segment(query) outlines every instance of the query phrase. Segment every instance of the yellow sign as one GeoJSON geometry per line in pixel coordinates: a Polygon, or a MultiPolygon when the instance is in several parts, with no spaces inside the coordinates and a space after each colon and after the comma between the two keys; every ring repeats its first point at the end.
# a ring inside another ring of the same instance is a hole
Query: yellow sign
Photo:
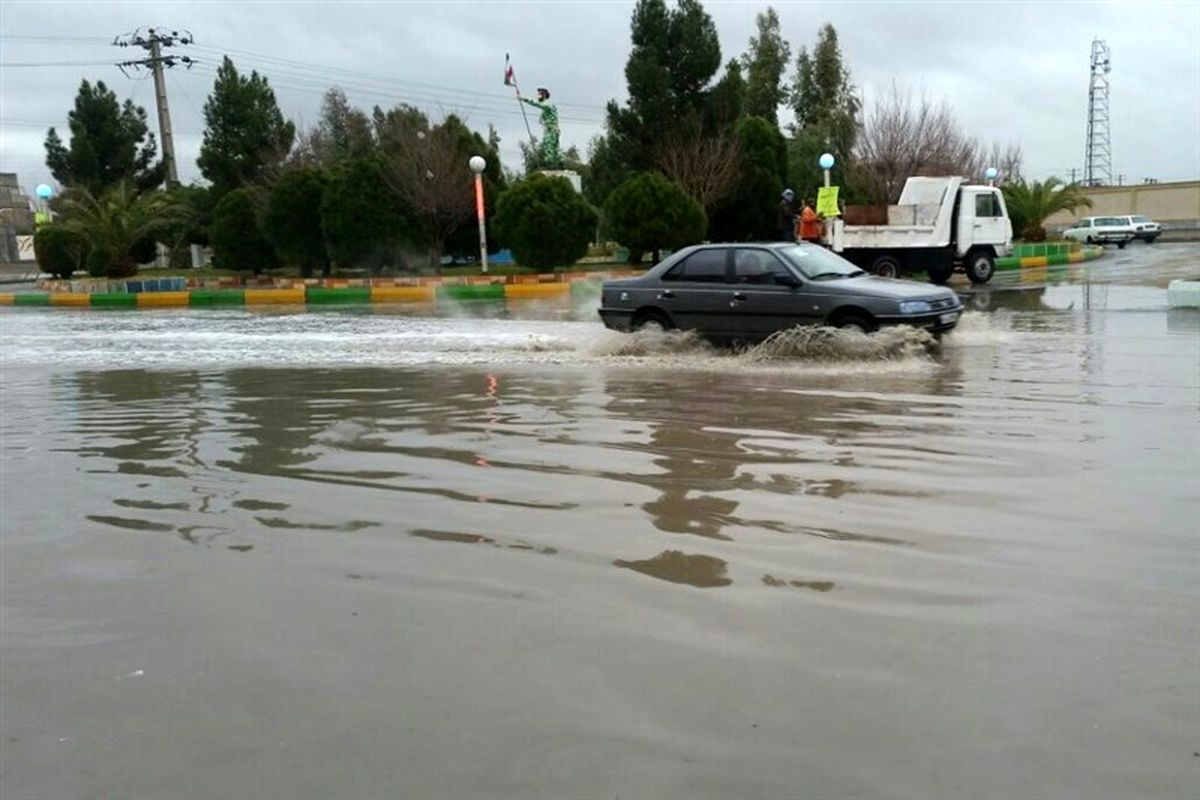
{"type": "Polygon", "coordinates": [[[838,198],[839,186],[830,186],[826,187],[821,187],[818,192],[817,205],[816,212],[826,218],[831,218],[839,216],[840,212],[838,206],[838,198]]]}

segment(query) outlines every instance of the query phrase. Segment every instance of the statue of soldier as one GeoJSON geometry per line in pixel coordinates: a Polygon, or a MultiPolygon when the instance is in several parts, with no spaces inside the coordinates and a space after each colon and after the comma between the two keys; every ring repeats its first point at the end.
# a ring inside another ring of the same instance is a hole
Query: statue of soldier
{"type": "Polygon", "coordinates": [[[537,88],[537,101],[518,94],[520,100],[540,110],[540,118],[543,128],[543,136],[540,146],[540,152],[543,168],[552,169],[557,169],[561,167],[561,158],[559,146],[559,124],[556,106],[549,101],[550,93],[547,88],[537,88]]]}

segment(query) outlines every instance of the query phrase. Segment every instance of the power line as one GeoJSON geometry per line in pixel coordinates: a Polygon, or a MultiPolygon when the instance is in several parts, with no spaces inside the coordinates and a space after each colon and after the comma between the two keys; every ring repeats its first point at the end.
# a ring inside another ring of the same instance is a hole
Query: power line
{"type": "MultiPolygon", "coordinates": [[[[485,99],[509,101],[510,97],[494,92],[486,92],[405,79],[394,76],[325,65],[294,59],[283,58],[245,50],[217,45],[193,45],[196,49],[223,55],[231,54],[246,57],[250,59],[309,72],[344,75],[367,81],[384,82],[390,85],[401,84],[433,90],[441,95],[446,93],[480,97],[485,99]]],[[[558,106],[592,111],[603,110],[596,106],[585,104],[562,102],[558,106]]]]}
{"type": "Polygon", "coordinates": [[[0,68],[29,68],[52,67],[104,66],[112,66],[112,61],[60,61],[58,62],[8,62],[0,63],[0,68]]]}
{"type": "Polygon", "coordinates": [[[4,39],[18,41],[35,41],[91,43],[110,44],[110,39],[99,37],[63,36],[39,35],[4,34],[0,32],[0,39],[4,39]]]}

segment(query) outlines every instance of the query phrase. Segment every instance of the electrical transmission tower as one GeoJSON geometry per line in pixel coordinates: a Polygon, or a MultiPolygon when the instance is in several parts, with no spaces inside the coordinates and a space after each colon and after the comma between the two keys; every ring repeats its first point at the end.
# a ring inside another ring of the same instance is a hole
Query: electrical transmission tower
{"type": "Polygon", "coordinates": [[[148,28],[144,36],[140,29],[113,40],[113,45],[123,47],[140,47],[149,53],[149,57],[120,62],[116,65],[124,72],[126,68],[140,69],[149,68],[152,72],[155,85],[157,110],[163,150],[163,158],[167,173],[168,186],[178,185],[178,177],[169,109],[163,68],[181,64],[189,68],[196,62],[188,56],[164,55],[162,50],[179,45],[187,45],[194,42],[194,37],[188,32],[181,34],[177,31],[159,33],[155,28],[148,28]]]}
{"type": "Polygon", "coordinates": [[[1087,136],[1085,152],[1084,186],[1109,185],[1112,181],[1109,99],[1110,50],[1103,40],[1094,39],[1092,43],[1088,109],[1087,136]]]}

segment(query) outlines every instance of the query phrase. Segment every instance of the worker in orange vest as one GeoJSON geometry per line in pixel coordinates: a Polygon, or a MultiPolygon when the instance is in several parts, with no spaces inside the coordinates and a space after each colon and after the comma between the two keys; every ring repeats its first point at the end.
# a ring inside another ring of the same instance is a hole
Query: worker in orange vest
{"type": "Polygon", "coordinates": [[[799,233],[799,238],[805,241],[819,243],[822,232],[822,220],[813,208],[811,199],[804,199],[803,204],[803,209],[800,216],[799,233]]]}

